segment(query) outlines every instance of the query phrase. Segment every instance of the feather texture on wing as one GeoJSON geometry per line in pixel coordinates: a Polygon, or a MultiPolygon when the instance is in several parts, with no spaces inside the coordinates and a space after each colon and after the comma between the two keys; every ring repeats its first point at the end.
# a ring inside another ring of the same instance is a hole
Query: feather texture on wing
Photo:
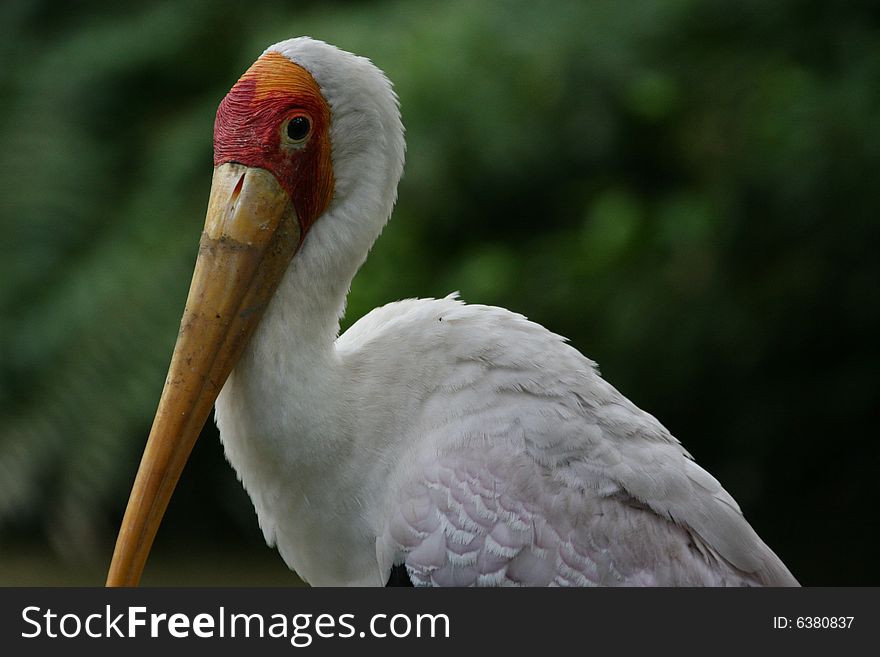
{"type": "Polygon", "coordinates": [[[395,352],[429,370],[433,375],[396,382],[422,397],[395,473],[399,481],[385,507],[393,509],[379,542],[380,559],[405,562],[415,584],[444,585],[723,585],[794,584],[793,578],[747,523],[735,501],[652,416],[639,410],[599,376],[593,363],[546,329],[504,309],[464,304],[450,297],[442,300],[408,301],[375,312],[395,313],[394,344],[383,345],[383,327],[394,319],[368,316],[355,333],[377,327],[375,335],[356,335],[372,359],[395,352]],[[408,334],[434,333],[435,343],[421,339],[421,348],[400,339],[408,334]],[[419,389],[422,380],[436,385],[419,389]]]}

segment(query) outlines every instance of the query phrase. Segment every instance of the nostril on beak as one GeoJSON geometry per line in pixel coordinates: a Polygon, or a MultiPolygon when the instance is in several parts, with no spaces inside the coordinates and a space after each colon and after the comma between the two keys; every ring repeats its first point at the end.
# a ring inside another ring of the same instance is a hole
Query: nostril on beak
{"type": "Polygon", "coordinates": [[[230,195],[226,213],[227,221],[231,221],[236,212],[238,199],[240,195],[243,185],[245,173],[242,173],[238,179],[238,180],[230,195]]]}
{"type": "Polygon", "coordinates": [[[246,174],[242,173],[237,182],[231,194],[230,199],[230,205],[233,206],[235,205],[240,194],[242,189],[245,175],[246,174]]]}

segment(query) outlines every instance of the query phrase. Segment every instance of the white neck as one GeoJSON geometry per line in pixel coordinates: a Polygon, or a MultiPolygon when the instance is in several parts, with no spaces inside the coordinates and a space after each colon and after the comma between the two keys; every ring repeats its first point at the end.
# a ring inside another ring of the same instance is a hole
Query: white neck
{"type": "Polygon", "coordinates": [[[344,578],[340,582],[371,572],[370,564],[353,562],[350,554],[375,555],[364,543],[370,533],[369,518],[361,517],[361,524],[341,520],[359,516],[356,508],[363,484],[354,454],[356,424],[349,391],[352,380],[334,346],[350,283],[389,214],[394,194],[367,215],[358,216],[355,210],[371,206],[355,193],[331,205],[312,227],[290,265],[251,340],[216,401],[216,417],[226,454],[254,503],[267,543],[277,545],[286,562],[305,578],[315,578],[330,572],[344,578]],[[288,527],[297,527],[296,534],[284,533],[288,527]]]}
{"type": "MultiPolygon", "coordinates": [[[[335,345],[349,287],[372,242],[366,234],[362,240],[339,241],[340,226],[345,227],[344,207],[331,207],[313,227],[293,259],[252,338],[218,399],[218,420],[224,407],[233,407],[241,418],[247,417],[248,449],[261,459],[268,459],[289,471],[319,470],[339,456],[352,433],[344,407],[346,379],[342,364],[336,354],[335,345]]],[[[246,475],[230,454],[230,460],[242,476],[246,475]]],[[[227,435],[220,435],[229,450],[227,435]]]]}
{"type": "MultiPolygon", "coordinates": [[[[349,516],[360,483],[352,477],[354,440],[353,414],[347,411],[347,384],[349,379],[336,352],[335,341],[349,285],[366,252],[345,254],[337,250],[328,258],[316,224],[292,262],[262,320],[216,402],[217,423],[226,454],[254,503],[267,543],[277,546],[287,564],[312,581],[331,564],[329,571],[350,578],[347,568],[363,569],[365,564],[345,563],[345,556],[366,532],[360,527],[334,520],[349,516]],[[285,534],[285,527],[296,526],[296,535],[285,534]]],[[[317,222],[333,222],[336,217],[330,212],[317,222]]]]}

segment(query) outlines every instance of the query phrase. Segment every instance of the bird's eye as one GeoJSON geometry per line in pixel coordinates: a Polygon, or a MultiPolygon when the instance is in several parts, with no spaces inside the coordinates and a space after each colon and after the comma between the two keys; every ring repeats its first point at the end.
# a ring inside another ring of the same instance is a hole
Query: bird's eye
{"type": "Polygon", "coordinates": [[[286,134],[289,139],[294,142],[299,143],[305,140],[309,135],[311,128],[311,124],[308,118],[302,115],[293,116],[287,123],[286,128],[286,134]]]}

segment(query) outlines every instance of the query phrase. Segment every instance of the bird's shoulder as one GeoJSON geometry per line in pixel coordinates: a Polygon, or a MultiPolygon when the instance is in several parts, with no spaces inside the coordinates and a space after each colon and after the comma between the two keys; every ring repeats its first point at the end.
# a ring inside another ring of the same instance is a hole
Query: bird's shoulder
{"type": "Polygon", "coordinates": [[[436,379],[445,371],[458,369],[467,362],[478,363],[490,368],[529,371],[554,371],[595,375],[596,365],[568,344],[565,338],[528,319],[522,315],[500,307],[465,303],[454,293],[440,299],[426,298],[401,300],[374,309],[355,323],[337,339],[336,346],[340,356],[355,367],[368,360],[378,363],[394,363],[399,360],[411,361],[415,357],[431,367],[436,379]]]}

